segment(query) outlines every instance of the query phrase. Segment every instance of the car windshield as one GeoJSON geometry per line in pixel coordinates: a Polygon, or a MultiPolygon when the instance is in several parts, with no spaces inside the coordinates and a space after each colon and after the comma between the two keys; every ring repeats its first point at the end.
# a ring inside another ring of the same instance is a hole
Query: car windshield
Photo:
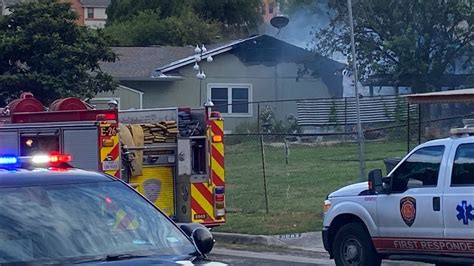
{"type": "Polygon", "coordinates": [[[41,186],[14,188],[0,188],[0,263],[67,260],[74,261],[90,257],[104,257],[108,255],[150,253],[157,256],[184,256],[197,252],[190,240],[184,235],[162,214],[144,199],[119,182],[102,182],[95,183],[41,186]]]}

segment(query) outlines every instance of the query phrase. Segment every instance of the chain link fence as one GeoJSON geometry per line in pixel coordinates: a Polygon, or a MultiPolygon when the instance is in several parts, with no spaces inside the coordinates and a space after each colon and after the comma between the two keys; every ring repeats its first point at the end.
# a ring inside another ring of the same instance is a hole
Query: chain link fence
{"type": "MultiPolygon", "coordinates": [[[[284,108],[285,103],[297,106],[296,102],[283,103],[262,108],[263,103],[257,103],[258,116],[242,122],[234,128],[233,132],[225,135],[226,181],[227,208],[229,214],[262,216],[262,214],[285,217],[296,216],[302,220],[307,218],[319,221],[309,226],[319,226],[321,221],[322,203],[327,195],[340,187],[359,181],[359,167],[358,148],[355,125],[351,123],[343,124],[331,122],[311,126],[298,124],[301,112],[277,115],[274,108],[284,108]]],[[[372,122],[366,116],[363,125],[364,133],[366,174],[369,170],[380,168],[387,174],[386,167],[393,163],[393,158],[401,158],[418,144],[433,139],[447,137],[451,128],[463,126],[463,119],[474,118],[472,106],[428,105],[410,105],[404,102],[391,110],[390,119],[372,122]]],[[[267,101],[264,106],[270,106],[267,101]]]]}

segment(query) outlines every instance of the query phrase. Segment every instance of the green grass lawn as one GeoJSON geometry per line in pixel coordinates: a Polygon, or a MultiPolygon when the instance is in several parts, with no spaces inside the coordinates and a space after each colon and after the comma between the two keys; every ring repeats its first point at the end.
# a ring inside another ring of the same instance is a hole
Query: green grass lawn
{"type": "MultiPolygon", "coordinates": [[[[321,230],[322,221],[322,204],[327,194],[341,187],[358,181],[358,171],[357,144],[310,145],[304,144],[290,145],[289,162],[287,166],[284,146],[280,144],[265,144],[269,214],[265,214],[265,198],[261,156],[259,143],[255,137],[254,142],[246,142],[239,144],[226,146],[226,202],[228,211],[226,224],[216,229],[218,231],[254,234],[278,234],[321,230]]],[[[406,152],[406,142],[366,142],[366,171],[378,168],[386,169],[382,160],[389,157],[403,156],[406,152]]]]}

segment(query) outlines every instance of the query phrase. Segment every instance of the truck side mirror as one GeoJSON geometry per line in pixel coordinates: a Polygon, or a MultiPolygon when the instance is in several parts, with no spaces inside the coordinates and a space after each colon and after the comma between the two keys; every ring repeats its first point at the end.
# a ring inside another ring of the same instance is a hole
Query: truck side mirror
{"type": "Polygon", "coordinates": [[[382,171],[381,169],[377,169],[370,171],[368,176],[369,190],[370,194],[376,194],[382,191],[383,190],[382,171]]]}
{"type": "Polygon", "coordinates": [[[200,228],[196,228],[193,232],[191,236],[196,246],[202,255],[206,255],[210,253],[214,246],[215,242],[215,240],[212,235],[208,229],[200,228]]]}
{"type": "Polygon", "coordinates": [[[194,223],[179,223],[178,225],[183,231],[187,235],[191,238],[199,252],[204,256],[210,253],[214,246],[215,240],[211,232],[207,228],[200,224],[194,223]]]}

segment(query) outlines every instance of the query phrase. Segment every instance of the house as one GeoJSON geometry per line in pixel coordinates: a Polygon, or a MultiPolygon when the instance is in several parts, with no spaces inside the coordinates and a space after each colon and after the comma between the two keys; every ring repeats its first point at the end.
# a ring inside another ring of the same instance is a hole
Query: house
{"type": "MultiPolygon", "coordinates": [[[[83,26],[87,26],[91,28],[104,28],[107,19],[106,10],[110,4],[110,0],[62,0],[62,1],[71,3],[71,9],[78,14],[77,24],[83,26]]],[[[12,12],[8,8],[12,6],[21,2],[36,1],[38,0],[2,0],[0,2],[0,6],[1,15],[7,15],[12,12]]]]}
{"type": "MultiPolygon", "coordinates": [[[[215,105],[214,109],[220,111],[226,120],[226,130],[231,130],[241,123],[250,119],[256,121],[257,105],[250,103],[260,101],[276,101],[296,99],[342,97],[342,71],[345,65],[322,56],[316,55],[309,51],[282,41],[267,35],[261,35],[245,39],[208,47],[207,51],[202,53],[201,70],[206,76],[205,80],[196,78],[194,47],[121,47],[113,48],[119,57],[119,61],[112,63],[102,63],[101,68],[119,81],[120,87],[113,93],[102,93],[92,100],[92,104],[101,105],[112,99],[119,99],[120,109],[180,106],[199,107],[210,98],[215,105]],[[207,61],[207,57],[213,57],[212,63],[207,61]]],[[[283,116],[292,113],[296,114],[296,101],[287,104],[271,103],[273,107],[278,109],[283,116]]]]}
{"type": "Polygon", "coordinates": [[[11,14],[11,12],[9,8],[10,7],[13,5],[17,4],[24,1],[21,0],[4,0],[0,2],[1,7],[0,12],[1,10],[1,15],[7,15],[11,14]]]}
{"type": "MultiPolygon", "coordinates": [[[[83,25],[95,29],[100,28],[104,28],[107,20],[106,8],[110,5],[110,0],[79,0],[80,4],[83,10],[77,10],[80,18],[82,18],[83,25]]],[[[79,1],[77,0],[69,0],[73,3],[79,1]]]]}

